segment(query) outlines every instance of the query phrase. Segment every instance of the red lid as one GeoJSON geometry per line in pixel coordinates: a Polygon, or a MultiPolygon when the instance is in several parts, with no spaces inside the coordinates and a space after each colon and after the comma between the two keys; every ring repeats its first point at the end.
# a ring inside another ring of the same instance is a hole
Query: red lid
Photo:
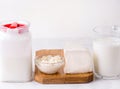
{"type": "Polygon", "coordinates": [[[28,25],[24,23],[20,22],[8,22],[10,23],[5,23],[1,24],[0,29],[0,31],[7,32],[12,32],[20,34],[26,32],[28,32],[28,25]]]}

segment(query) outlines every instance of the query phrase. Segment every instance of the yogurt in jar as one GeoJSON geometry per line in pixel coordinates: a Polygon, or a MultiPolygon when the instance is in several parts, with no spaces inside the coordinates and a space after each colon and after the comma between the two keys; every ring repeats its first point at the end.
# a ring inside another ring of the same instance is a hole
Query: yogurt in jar
{"type": "Polygon", "coordinates": [[[110,78],[108,77],[112,78],[113,76],[113,78],[119,76],[120,74],[120,39],[116,37],[108,37],[104,38],[98,39],[93,42],[94,56],[95,71],[96,73],[99,77],[103,77],[104,79],[104,77],[108,78],[106,77],[110,78]]]}
{"type": "Polygon", "coordinates": [[[12,22],[2,23],[0,25],[0,81],[15,82],[23,82],[30,81],[32,77],[32,53],[31,38],[30,31],[29,33],[28,26],[29,28],[28,24],[23,21],[10,21],[12,22]]]}

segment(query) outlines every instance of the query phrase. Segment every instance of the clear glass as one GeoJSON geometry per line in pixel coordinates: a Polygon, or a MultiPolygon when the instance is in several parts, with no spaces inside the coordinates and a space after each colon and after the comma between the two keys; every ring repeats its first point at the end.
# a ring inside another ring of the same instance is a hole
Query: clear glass
{"type": "Polygon", "coordinates": [[[104,79],[119,79],[120,77],[120,68],[119,70],[120,66],[120,27],[118,26],[98,26],[100,27],[95,27],[95,29],[93,29],[93,30],[95,34],[95,38],[93,42],[93,50],[94,64],[94,68],[96,77],[104,79]]]}

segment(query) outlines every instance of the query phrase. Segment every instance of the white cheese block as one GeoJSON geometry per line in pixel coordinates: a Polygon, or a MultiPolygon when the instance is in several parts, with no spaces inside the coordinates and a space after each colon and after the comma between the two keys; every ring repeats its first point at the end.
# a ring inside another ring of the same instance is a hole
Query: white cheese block
{"type": "Polygon", "coordinates": [[[92,57],[88,49],[84,48],[83,48],[76,50],[77,49],[66,50],[64,51],[65,57],[65,62],[64,73],[80,73],[91,72],[93,68],[92,69],[93,66],[92,57]]]}

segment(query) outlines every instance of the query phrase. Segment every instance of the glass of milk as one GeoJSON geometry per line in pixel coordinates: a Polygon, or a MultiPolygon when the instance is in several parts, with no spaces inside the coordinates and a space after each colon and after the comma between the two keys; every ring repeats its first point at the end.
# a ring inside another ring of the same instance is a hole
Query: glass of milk
{"type": "Polygon", "coordinates": [[[12,21],[5,21],[1,23],[0,24],[0,81],[7,82],[26,82],[31,80],[32,78],[32,52],[31,39],[31,35],[29,31],[29,23],[25,21],[21,21],[16,20],[12,21]]]}
{"type": "Polygon", "coordinates": [[[116,79],[120,78],[120,27],[118,26],[99,26],[101,27],[96,27],[94,30],[95,36],[96,36],[94,41],[93,42],[94,62],[95,73],[98,78],[107,79],[116,79]]]}

